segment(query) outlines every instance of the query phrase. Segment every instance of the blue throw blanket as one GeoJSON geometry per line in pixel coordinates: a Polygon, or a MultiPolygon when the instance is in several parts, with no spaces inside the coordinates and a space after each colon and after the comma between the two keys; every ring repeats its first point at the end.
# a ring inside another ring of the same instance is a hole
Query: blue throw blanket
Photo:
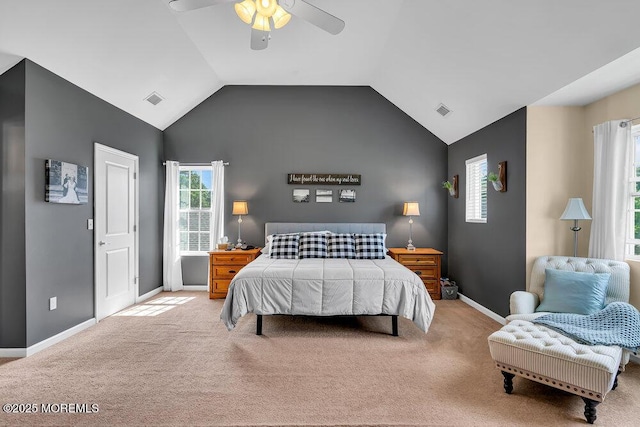
{"type": "Polygon", "coordinates": [[[536,318],[531,322],[545,325],[571,338],[577,342],[588,345],[616,345],[636,353],[640,350],[640,312],[632,305],[620,302],[614,302],[609,304],[597,313],[589,315],[583,315],[567,313],[553,313],[536,318]]]}

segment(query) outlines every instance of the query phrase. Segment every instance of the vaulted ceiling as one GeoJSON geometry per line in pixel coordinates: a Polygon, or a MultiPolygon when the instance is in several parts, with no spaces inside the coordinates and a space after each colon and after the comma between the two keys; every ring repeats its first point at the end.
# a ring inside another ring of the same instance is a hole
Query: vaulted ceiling
{"type": "Polygon", "coordinates": [[[163,130],[225,85],[349,85],[370,86],[430,131],[449,144],[530,103],[580,106],[640,81],[640,27],[637,23],[638,0],[306,0],[347,22],[344,31],[334,36],[295,16],[284,28],[272,31],[268,49],[256,51],[250,49],[250,28],[237,18],[232,2],[188,12],[175,12],[168,6],[169,0],[0,0],[0,73],[26,57],[106,101],[163,130]],[[155,107],[143,99],[154,91],[165,99],[155,107]],[[443,118],[435,110],[441,102],[453,111],[443,118]]]}

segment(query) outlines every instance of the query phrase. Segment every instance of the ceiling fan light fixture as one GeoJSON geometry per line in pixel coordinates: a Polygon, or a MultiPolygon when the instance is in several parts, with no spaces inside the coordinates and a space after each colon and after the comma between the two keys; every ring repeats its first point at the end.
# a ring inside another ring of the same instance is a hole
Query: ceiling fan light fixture
{"type": "Polygon", "coordinates": [[[290,21],[291,17],[291,15],[285,11],[282,7],[278,5],[272,17],[275,29],[279,29],[283,27],[290,21]]]}
{"type": "Polygon", "coordinates": [[[240,3],[235,3],[235,9],[236,13],[241,20],[247,24],[251,25],[253,20],[253,16],[256,11],[256,5],[253,0],[245,0],[240,3]]]}
{"type": "Polygon", "coordinates": [[[277,8],[278,8],[278,4],[276,0],[257,0],[256,3],[257,13],[267,18],[271,17],[275,13],[277,8]]]}
{"type": "Polygon", "coordinates": [[[252,27],[254,29],[262,31],[270,31],[270,29],[269,18],[262,15],[258,13],[256,15],[254,23],[252,27]]]}

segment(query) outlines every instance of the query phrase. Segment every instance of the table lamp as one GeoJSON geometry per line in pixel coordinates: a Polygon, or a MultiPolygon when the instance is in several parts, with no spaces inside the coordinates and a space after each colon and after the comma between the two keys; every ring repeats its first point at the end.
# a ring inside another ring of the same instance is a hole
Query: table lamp
{"type": "Polygon", "coordinates": [[[409,216],[409,238],[407,248],[407,250],[414,250],[416,249],[412,241],[412,227],[413,221],[412,216],[420,216],[419,207],[419,202],[404,202],[403,216],[409,216]]]}
{"type": "Polygon", "coordinates": [[[236,248],[240,248],[242,245],[241,235],[241,231],[242,215],[248,215],[248,206],[247,201],[242,200],[238,200],[233,202],[232,215],[239,215],[238,222],[238,237],[237,241],[236,248]]]}

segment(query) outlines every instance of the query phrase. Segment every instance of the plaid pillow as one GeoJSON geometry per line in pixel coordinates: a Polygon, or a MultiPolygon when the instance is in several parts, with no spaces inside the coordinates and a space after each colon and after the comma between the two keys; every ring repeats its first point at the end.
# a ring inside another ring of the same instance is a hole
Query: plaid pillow
{"type": "Polygon", "coordinates": [[[271,242],[270,254],[270,258],[279,259],[298,259],[299,234],[294,235],[274,235],[271,242]]]}
{"type": "Polygon", "coordinates": [[[298,249],[299,258],[303,259],[308,258],[327,258],[327,238],[325,233],[301,233],[299,241],[299,251],[298,249]]]}
{"type": "Polygon", "coordinates": [[[356,259],[384,259],[386,254],[384,243],[385,237],[383,233],[377,233],[373,234],[355,234],[355,241],[356,259]]]}
{"type": "Polygon", "coordinates": [[[330,234],[328,240],[328,258],[347,258],[351,259],[356,258],[355,242],[353,234],[344,233],[330,234]]]}

